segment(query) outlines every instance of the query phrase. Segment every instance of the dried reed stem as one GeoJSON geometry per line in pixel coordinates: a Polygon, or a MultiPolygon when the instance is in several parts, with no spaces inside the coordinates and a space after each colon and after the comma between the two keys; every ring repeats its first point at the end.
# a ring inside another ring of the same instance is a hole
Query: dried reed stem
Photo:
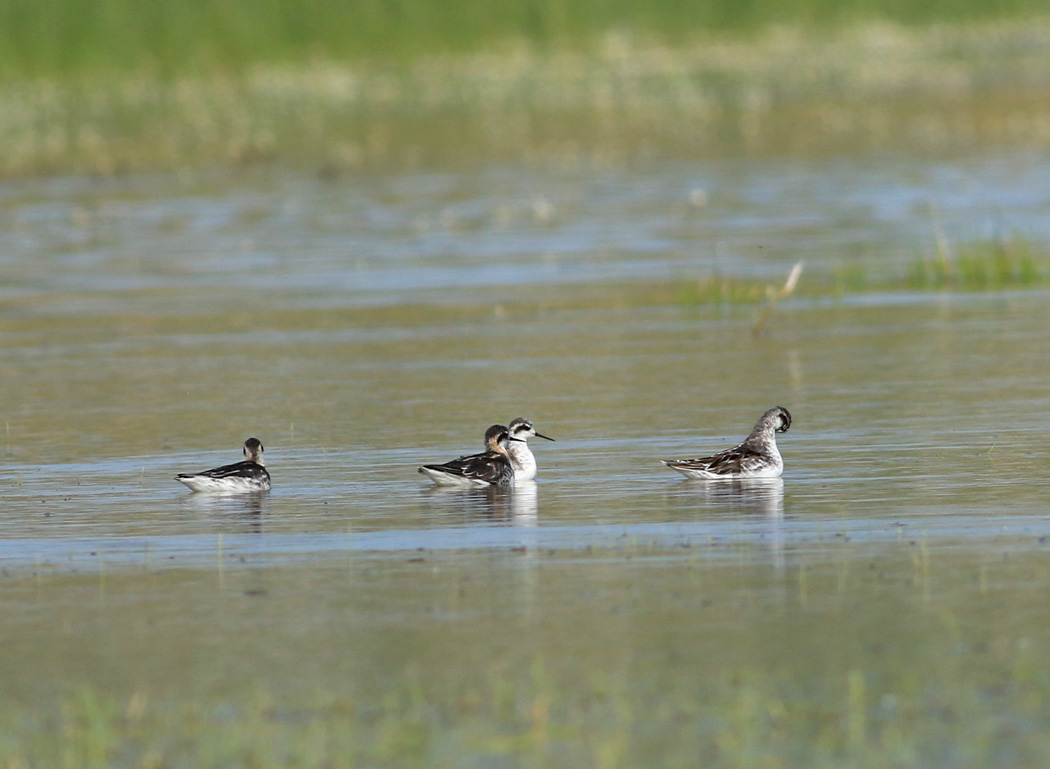
{"type": "Polygon", "coordinates": [[[777,291],[771,286],[768,290],[770,298],[769,303],[758,318],[752,330],[754,336],[760,335],[763,326],[779,300],[792,293],[796,287],[797,283],[802,271],[804,263],[800,262],[794,266],[783,287],[777,291]]]}

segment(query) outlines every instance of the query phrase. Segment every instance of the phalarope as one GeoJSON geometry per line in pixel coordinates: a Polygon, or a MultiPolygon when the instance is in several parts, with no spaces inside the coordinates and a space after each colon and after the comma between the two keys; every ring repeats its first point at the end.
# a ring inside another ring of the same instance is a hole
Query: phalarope
{"type": "Polygon", "coordinates": [[[257,438],[250,438],[245,441],[243,449],[245,460],[198,473],[177,475],[175,479],[196,492],[255,492],[271,490],[270,475],[264,466],[263,453],[263,446],[257,438]]]}
{"type": "Polygon", "coordinates": [[[775,433],[788,431],[792,421],[790,413],[784,407],[774,407],[765,412],[747,438],[737,446],[709,457],[681,460],[663,460],[664,464],[690,478],[701,479],[775,478],[782,476],[783,461],[775,440],[775,433]]]}
{"type": "Polygon", "coordinates": [[[509,441],[521,442],[509,436],[507,427],[502,425],[493,425],[485,432],[485,443],[487,450],[483,453],[463,456],[442,465],[426,465],[419,468],[419,472],[425,474],[438,485],[469,487],[506,485],[514,480],[514,471],[507,448],[509,441]]]}
{"type": "Polygon", "coordinates": [[[527,444],[527,438],[533,436],[553,441],[554,439],[537,432],[529,419],[518,417],[513,420],[508,427],[508,433],[511,440],[507,445],[507,449],[514,472],[514,481],[535,479],[537,472],[537,464],[534,456],[527,444]]]}

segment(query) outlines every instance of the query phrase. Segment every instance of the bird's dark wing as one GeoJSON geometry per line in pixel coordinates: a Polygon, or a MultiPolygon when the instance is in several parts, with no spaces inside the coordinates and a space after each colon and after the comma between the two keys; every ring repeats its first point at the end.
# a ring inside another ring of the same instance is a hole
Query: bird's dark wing
{"type": "Polygon", "coordinates": [[[424,465],[427,469],[472,480],[496,485],[500,485],[509,481],[513,476],[513,471],[505,457],[495,453],[484,453],[474,455],[464,456],[441,465],[424,465]]]}
{"type": "Polygon", "coordinates": [[[250,461],[242,461],[237,463],[226,465],[198,473],[189,473],[179,474],[179,477],[187,477],[202,476],[216,479],[233,478],[257,478],[262,477],[269,479],[269,474],[265,467],[250,461]]]}
{"type": "Polygon", "coordinates": [[[677,460],[667,460],[666,465],[673,467],[679,467],[709,472],[718,475],[732,475],[747,471],[757,462],[762,462],[765,457],[746,442],[735,447],[711,456],[691,459],[677,460]]]}

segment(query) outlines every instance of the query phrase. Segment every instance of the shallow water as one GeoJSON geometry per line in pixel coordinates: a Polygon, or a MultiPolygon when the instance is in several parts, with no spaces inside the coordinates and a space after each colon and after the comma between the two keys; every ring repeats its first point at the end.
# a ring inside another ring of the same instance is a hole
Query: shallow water
{"type": "MultiPolygon", "coordinates": [[[[1037,737],[1050,721],[1050,687],[1017,669],[1046,651],[1047,455],[1045,447],[1050,308],[1046,292],[862,294],[783,302],[762,338],[750,334],[758,306],[646,302],[645,285],[725,276],[782,281],[795,260],[806,259],[804,282],[855,262],[888,270],[933,247],[933,220],[955,241],[1005,234],[1050,239],[1045,158],[994,156],[949,163],[900,159],[682,164],[578,172],[511,168],[322,180],[257,171],[240,176],[41,180],[0,185],[0,384],[5,410],[0,559],[8,704],[46,715],[66,692],[84,686],[125,699],[142,693],[161,710],[192,700],[239,708],[264,689],[287,708],[310,708],[316,698],[349,696],[365,714],[389,693],[419,690],[438,714],[423,724],[424,747],[356,752],[359,762],[481,765],[497,756],[545,765],[678,765],[683,744],[730,766],[772,749],[781,765],[813,766],[817,747],[834,760],[894,757],[891,742],[923,765],[1021,765],[1050,751],[1037,737]],[[486,425],[523,414],[557,442],[533,441],[540,468],[538,483],[503,493],[432,490],[414,468],[479,449],[486,425]],[[783,482],[742,485],[683,481],[658,460],[712,452],[739,440],[768,406],[789,407],[795,424],[779,441],[787,463],[783,482]],[[477,745],[481,733],[534,729],[481,716],[464,704],[495,681],[553,702],[552,723],[569,732],[519,745],[477,745]],[[191,495],[172,476],[232,461],[249,434],[264,440],[275,490],[259,497],[191,495]],[[784,717],[791,748],[777,752],[777,729],[723,739],[741,724],[711,725],[749,696],[789,710],[800,687],[813,708],[784,717]],[[576,698],[613,694],[613,716],[576,698]],[[858,708],[869,726],[857,742],[858,708]]],[[[377,744],[366,717],[360,744],[377,744]]]]}

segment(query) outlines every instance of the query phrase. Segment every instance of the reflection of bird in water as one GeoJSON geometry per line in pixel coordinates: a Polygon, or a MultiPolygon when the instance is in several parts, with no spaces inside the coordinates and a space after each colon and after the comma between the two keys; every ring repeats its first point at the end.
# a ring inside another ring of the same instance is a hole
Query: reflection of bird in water
{"type": "Polygon", "coordinates": [[[493,425],[486,431],[485,438],[486,451],[479,454],[463,456],[442,465],[426,465],[419,468],[419,472],[428,476],[439,486],[477,487],[509,485],[514,479],[514,473],[507,447],[509,441],[522,441],[510,437],[507,428],[501,425],[493,425]]]}
{"type": "Polygon", "coordinates": [[[536,520],[537,496],[535,481],[524,481],[502,486],[453,486],[445,485],[432,487],[426,491],[428,499],[428,511],[446,516],[465,516],[471,519],[483,518],[495,521],[509,521],[519,525],[534,525],[536,520]]]}
{"type": "Polygon", "coordinates": [[[675,486],[673,493],[675,500],[691,505],[700,500],[711,503],[712,508],[717,507],[719,512],[749,515],[761,515],[770,519],[779,519],[783,517],[784,483],[782,478],[734,478],[718,483],[684,482],[675,486]]]}
{"type": "Polygon", "coordinates": [[[528,438],[533,436],[553,441],[554,439],[537,432],[530,420],[522,417],[517,417],[508,425],[508,434],[512,440],[508,443],[507,448],[514,471],[515,481],[529,481],[535,479],[537,472],[537,464],[534,456],[527,442],[528,438]]]}
{"type": "MultiPolygon", "coordinates": [[[[701,506],[700,512],[706,517],[721,513],[731,521],[741,523],[746,519],[762,518],[761,522],[747,527],[756,534],[769,550],[773,564],[778,573],[783,573],[785,567],[784,494],[784,484],[781,478],[752,479],[735,479],[718,483],[713,483],[691,480],[676,484],[671,494],[671,505],[688,506],[694,514],[697,506],[701,506]]],[[[714,526],[725,526],[724,522],[714,526]]]]}
{"type": "Polygon", "coordinates": [[[470,486],[464,485],[454,486],[445,484],[431,487],[424,492],[427,498],[427,510],[429,514],[436,514],[443,517],[453,516],[464,517],[474,520],[479,518],[494,519],[502,519],[509,516],[511,487],[506,485],[470,486]]]}
{"type": "Polygon", "coordinates": [[[265,506],[268,502],[270,495],[260,492],[237,494],[196,494],[186,497],[187,502],[199,511],[220,516],[225,520],[235,519],[245,521],[249,532],[260,533],[263,528],[265,506]]]}
{"type": "Polygon", "coordinates": [[[775,407],[766,411],[747,438],[737,446],[712,456],[681,460],[664,460],[664,464],[690,478],[709,480],[736,478],[779,478],[783,470],[783,461],[776,443],[775,434],[786,432],[792,423],[791,414],[784,407],[775,407]]]}
{"type": "Polygon", "coordinates": [[[175,478],[195,492],[228,493],[238,493],[268,491],[271,487],[270,475],[264,466],[263,453],[263,446],[257,438],[250,438],[245,441],[243,449],[244,461],[192,474],[180,474],[175,478]]]}
{"type": "Polygon", "coordinates": [[[513,521],[516,525],[525,526],[534,526],[537,522],[537,503],[538,491],[536,482],[532,480],[516,480],[511,490],[510,498],[513,521]]]}

